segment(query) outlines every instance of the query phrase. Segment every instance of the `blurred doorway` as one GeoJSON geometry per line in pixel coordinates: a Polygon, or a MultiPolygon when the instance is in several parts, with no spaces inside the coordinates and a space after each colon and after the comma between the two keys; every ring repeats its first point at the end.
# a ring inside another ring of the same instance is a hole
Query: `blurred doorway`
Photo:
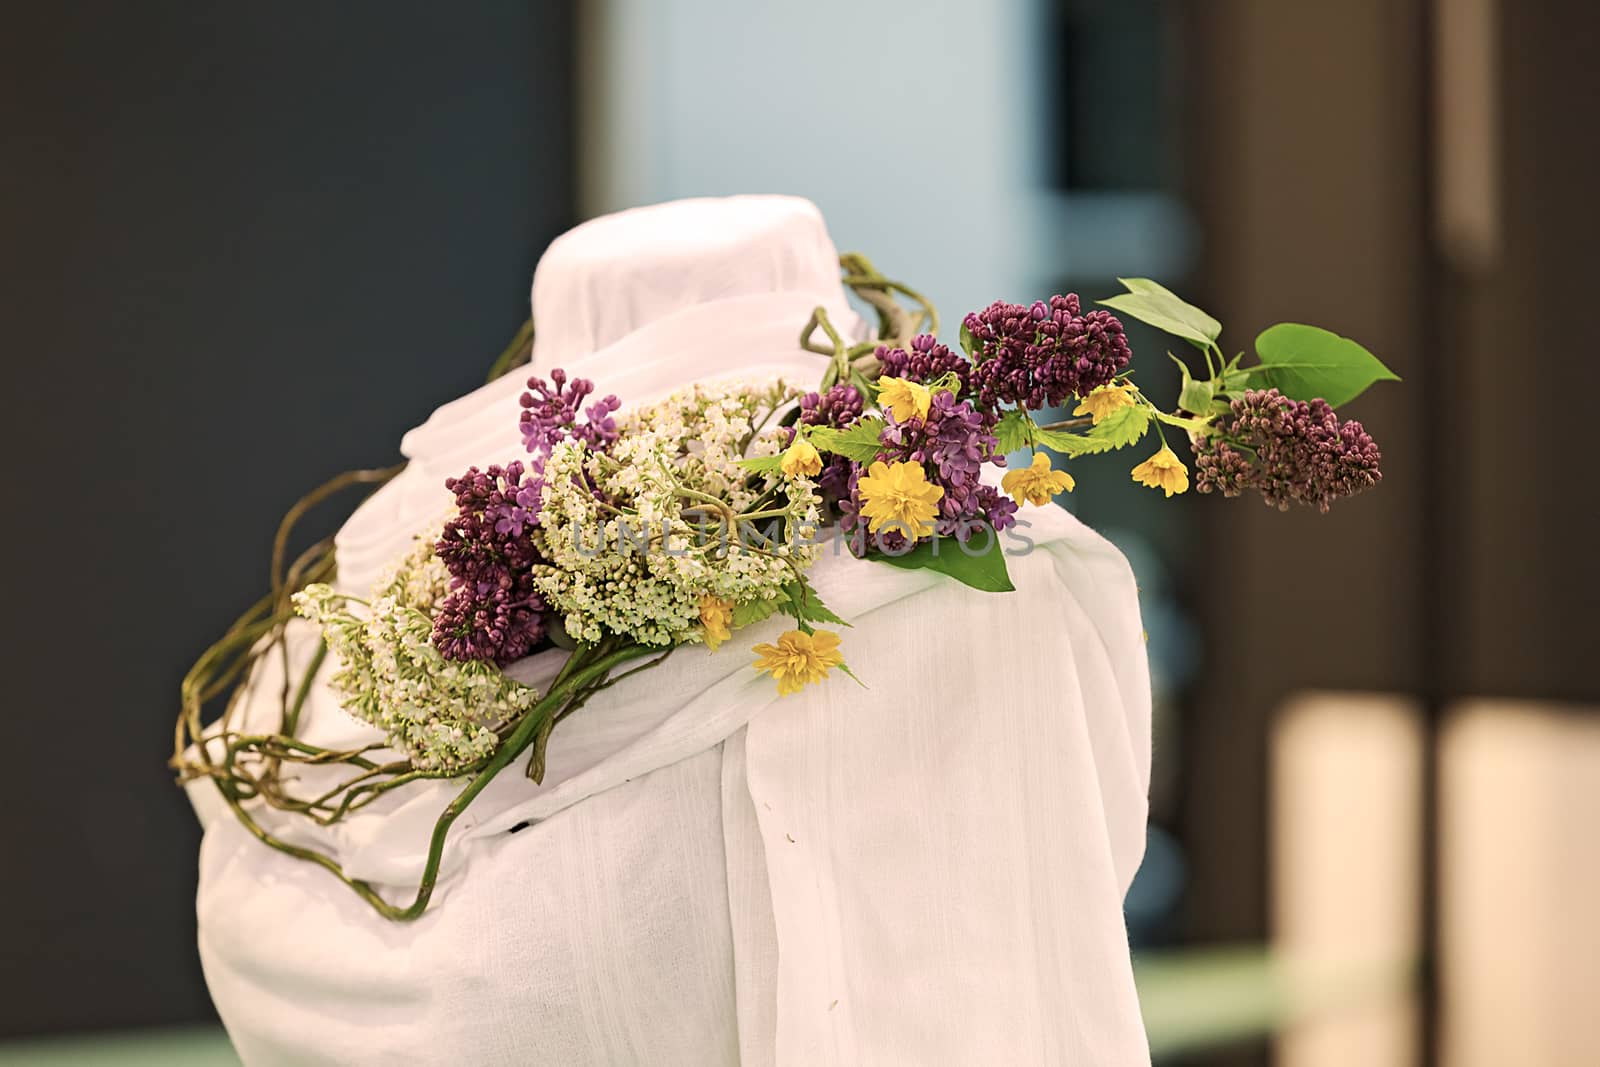
{"type": "MultiPolygon", "coordinates": [[[[1587,51],[1600,34],[1600,7],[1581,3],[1514,4],[1492,0],[1362,0],[1338,4],[1284,4],[1261,0],[1196,0],[1185,5],[1187,53],[1205,57],[1203,72],[1186,83],[1191,193],[1204,235],[1200,299],[1241,337],[1291,314],[1364,339],[1407,379],[1404,387],[1363,397],[1352,411],[1381,437],[1386,484],[1322,517],[1205,505],[1198,514],[1203,559],[1192,592],[1208,638],[1202,682],[1185,718],[1183,839],[1192,863],[1186,926],[1195,938],[1254,939],[1298,930],[1293,892],[1350,902],[1383,849],[1368,839],[1313,887],[1286,870],[1309,836],[1326,845],[1335,831],[1303,812],[1325,812],[1273,777],[1272,739],[1292,691],[1313,686],[1342,690],[1346,716],[1325,706],[1323,757],[1345,740],[1389,736],[1345,774],[1343,814],[1354,819],[1371,797],[1353,792],[1411,731],[1373,732],[1351,691],[1393,695],[1415,724],[1419,755],[1414,792],[1371,816],[1414,821],[1418,860],[1391,879],[1399,916],[1412,909],[1422,969],[1414,1054],[1406,1063],[1592,1063],[1585,1012],[1538,1010],[1554,996],[1597,998],[1600,920],[1569,896],[1576,884],[1593,900],[1600,843],[1584,826],[1597,808],[1595,721],[1600,685],[1592,666],[1600,588],[1600,513],[1576,471],[1590,462],[1585,400],[1600,393],[1600,364],[1588,355],[1599,226],[1592,183],[1600,150],[1589,102],[1600,99],[1600,75],[1587,51]],[[1557,942],[1528,926],[1535,916],[1560,917],[1557,942]]],[[[1285,1064],[1312,1063],[1304,1043],[1278,1046],[1285,1064]]],[[[1215,1062],[1265,1062],[1266,1045],[1215,1062]]]]}

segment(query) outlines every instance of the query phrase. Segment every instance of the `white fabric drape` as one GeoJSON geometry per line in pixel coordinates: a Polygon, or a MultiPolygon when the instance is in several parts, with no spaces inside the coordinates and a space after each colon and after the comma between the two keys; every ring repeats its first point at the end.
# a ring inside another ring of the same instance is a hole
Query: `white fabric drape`
{"type": "MultiPolygon", "coordinates": [[[[823,599],[850,621],[844,650],[868,689],[840,677],[785,699],[749,668],[749,646],[786,628],[780,619],[741,632],[716,655],[696,646],[598,695],[553,735],[544,785],[504,773],[455,824],[435,904],[414,924],[390,924],[320,870],[263,847],[237,825],[205,782],[190,788],[205,827],[198,906],[202,963],[217,1007],[246,1063],[633,1064],[1128,1064],[1148,1061],[1119,905],[1142,853],[1150,745],[1148,684],[1134,582],[1120,554],[1064,511],[1026,508],[1037,550],[1010,560],[1017,593],[985,595],[937,576],[826,554],[812,574],[823,599]]],[[[822,360],[797,349],[798,328],[818,302],[859,330],[838,286],[834,251],[814,207],[781,197],[668,205],[596,221],[553,244],[536,274],[540,373],[560,364],[634,405],[691,381],[720,377],[817,379],[822,360]]],[[[444,476],[517,455],[517,375],[447,405],[402,442],[412,465],[354,515],[339,538],[340,585],[358,592],[445,508],[444,476]]],[[[263,812],[273,830],[334,852],[352,873],[407,899],[433,819],[459,785],[432,783],[325,830],[263,812]]],[[[369,739],[318,684],[303,717],[307,736],[324,745],[369,739]]],[[[282,678],[265,663],[244,713],[270,723],[282,678]]],[[[546,652],[512,668],[533,682],[554,672],[561,655],[546,652]]],[[[291,670],[305,661],[313,636],[293,630],[291,670]]]]}

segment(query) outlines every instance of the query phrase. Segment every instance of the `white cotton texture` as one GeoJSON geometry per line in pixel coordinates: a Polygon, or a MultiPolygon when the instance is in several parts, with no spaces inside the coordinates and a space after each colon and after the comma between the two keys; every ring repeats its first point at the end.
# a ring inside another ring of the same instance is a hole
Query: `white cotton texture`
{"type": "MultiPolygon", "coordinates": [[[[865,689],[839,674],[788,698],[751,668],[751,647],[792,625],[778,618],[739,631],[715,654],[696,644],[596,696],[552,735],[542,786],[513,768],[496,779],[451,829],[439,890],[425,916],[406,925],[385,920],[323,870],[263,846],[239,825],[205,780],[188,787],[205,828],[198,905],[200,953],[213,999],[245,1064],[899,1065],[1148,1063],[1120,903],[1143,852],[1150,753],[1149,685],[1134,581],[1120,553],[1062,509],[1025,507],[1034,552],[1010,559],[1015,593],[982,594],[936,574],[859,561],[827,545],[811,575],[824,602],[850,622],[841,648],[865,689]]],[[[535,273],[536,373],[560,366],[633,407],[693,382],[720,379],[818,381],[826,360],[797,347],[800,327],[818,303],[853,336],[867,335],[840,288],[835,249],[814,206],[790,197],[675,202],[593,220],[554,242],[535,273]]],[[[522,370],[444,406],[402,442],[410,467],[365,503],[338,536],[339,590],[359,594],[449,507],[446,476],[518,457],[522,370]]],[[[328,851],[394,901],[410,901],[434,819],[461,784],[423,781],[327,829],[269,810],[257,815],[271,831],[328,851]]],[[[367,743],[375,730],[345,714],[320,680],[303,711],[303,736],[327,746],[367,743]]],[[[282,666],[266,658],[242,712],[255,727],[275,726],[282,666]]],[[[547,651],[512,666],[514,676],[538,685],[555,674],[563,654],[547,651]]],[[[291,627],[290,671],[305,668],[315,639],[310,623],[291,627]]]]}

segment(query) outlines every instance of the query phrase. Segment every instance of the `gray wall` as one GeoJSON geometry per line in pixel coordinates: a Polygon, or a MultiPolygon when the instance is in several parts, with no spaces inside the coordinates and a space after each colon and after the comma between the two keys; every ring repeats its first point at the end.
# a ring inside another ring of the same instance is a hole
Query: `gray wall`
{"type": "Polygon", "coordinates": [[[278,516],[301,492],[343,468],[392,463],[399,435],[437,404],[472,387],[526,314],[526,289],[538,251],[573,219],[570,3],[208,5],[164,3],[8,4],[0,37],[0,338],[4,348],[5,519],[0,525],[10,589],[3,627],[5,751],[0,787],[4,877],[0,882],[0,1035],[186,1020],[210,1014],[193,945],[197,828],[165,769],[179,679],[191,658],[264,588],[269,541],[278,516]]]}

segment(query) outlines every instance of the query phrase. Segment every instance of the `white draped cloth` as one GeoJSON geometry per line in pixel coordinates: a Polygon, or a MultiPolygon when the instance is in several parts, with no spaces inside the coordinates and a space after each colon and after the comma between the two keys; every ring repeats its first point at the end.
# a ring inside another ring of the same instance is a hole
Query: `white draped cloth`
{"type": "MultiPolygon", "coordinates": [[[[1015,593],[980,593],[929,571],[905,571],[828,550],[812,572],[823,601],[851,622],[843,649],[866,689],[838,675],[787,698],[751,668],[750,646],[787,628],[780,618],[740,631],[715,654],[695,645],[597,695],[553,734],[542,786],[513,769],[499,776],[453,826],[434,903],[413,923],[388,922],[323,870],[262,845],[239,825],[207,781],[189,787],[205,829],[198,900],[199,949],[213,1000],[246,1064],[875,1065],[1148,1063],[1120,903],[1143,853],[1150,750],[1148,677],[1134,582],[1122,555],[1062,509],[1024,508],[1035,550],[1010,559],[1015,593]]],[[[746,197],[665,204],[593,220],[554,242],[535,272],[536,373],[562,366],[633,406],[697,380],[787,378],[815,384],[826,360],[798,348],[799,329],[816,304],[863,336],[838,282],[837,253],[814,206],[793,198],[746,197]]],[[[410,466],[357,510],[337,540],[340,588],[358,594],[449,506],[445,477],[518,456],[519,372],[444,406],[401,443],[410,466]]],[[[326,830],[268,809],[257,814],[272,832],[323,848],[394,901],[410,901],[433,821],[461,783],[418,783],[326,830]]],[[[307,740],[334,747],[373,740],[322,683],[314,685],[301,722],[307,740]]],[[[242,709],[248,722],[273,729],[283,680],[275,657],[267,658],[242,709]]],[[[513,665],[514,675],[536,683],[553,675],[563,655],[552,650],[513,665]]],[[[291,627],[290,672],[305,669],[316,638],[308,624],[291,627]]]]}

